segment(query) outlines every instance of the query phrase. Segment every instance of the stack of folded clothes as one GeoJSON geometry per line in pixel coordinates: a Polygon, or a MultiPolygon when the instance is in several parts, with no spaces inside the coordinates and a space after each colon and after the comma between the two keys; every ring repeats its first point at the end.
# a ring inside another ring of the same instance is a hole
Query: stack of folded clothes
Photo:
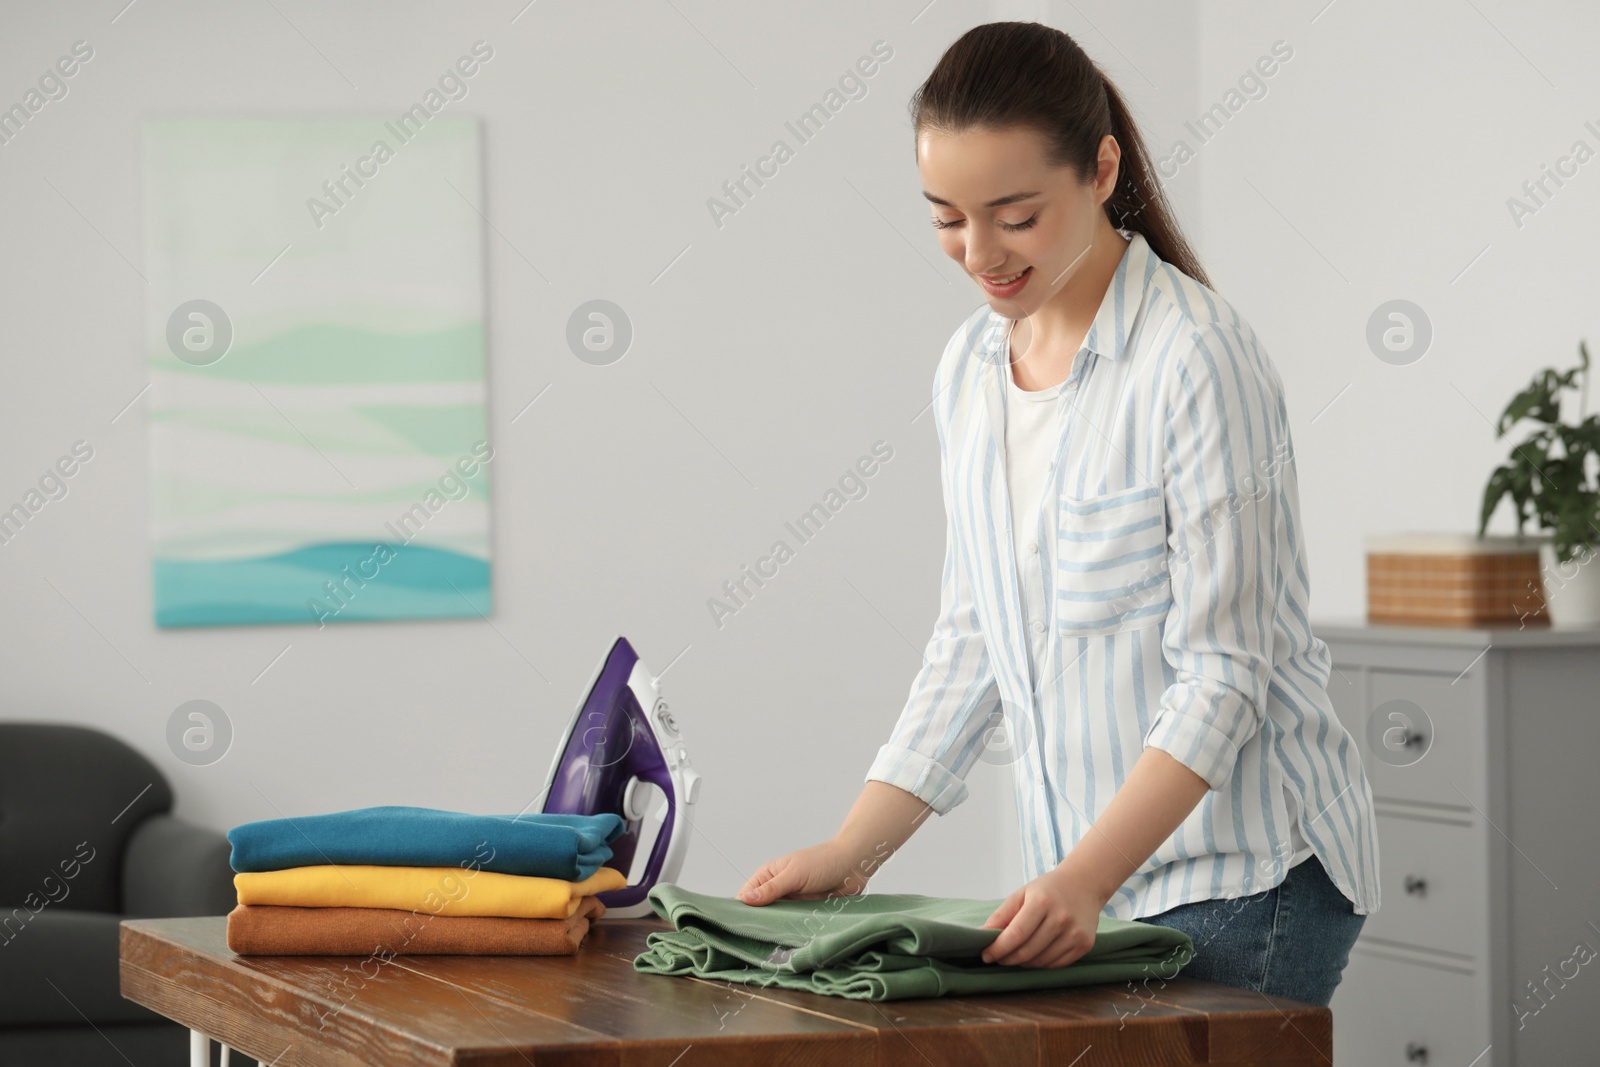
{"type": "Polygon", "coordinates": [[[610,844],[625,828],[621,815],[479,815],[392,804],[320,815],[250,822],[228,831],[238,904],[228,915],[227,944],[237,954],[297,955],[438,954],[507,955],[569,955],[577,952],[590,926],[606,910],[595,894],[626,886],[625,874],[603,864],[613,856],[610,844]]]}
{"type": "Polygon", "coordinates": [[[1002,931],[982,926],[1003,901],[932,897],[913,894],[846,895],[813,901],[781,900],[759,906],[690,891],[671,883],[657,883],[647,894],[655,913],[673,924],[674,930],[648,933],[645,951],[634,959],[635,971],[770,985],[847,998],[880,1001],[959,994],[986,994],[1171,977],[1194,956],[1192,939],[1182,931],[1140,922],[1101,917],[1093,950],[1068,966],[1049,968],[985,964],[980,954],[1002,931]]]}

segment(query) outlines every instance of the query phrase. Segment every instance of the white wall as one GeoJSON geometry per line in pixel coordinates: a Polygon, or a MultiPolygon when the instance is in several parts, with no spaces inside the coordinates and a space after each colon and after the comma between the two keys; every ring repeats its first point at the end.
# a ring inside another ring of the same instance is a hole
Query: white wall
{"type": "MultiPolygon", "coordinates": [[[[1277,39],[1290,43],[1295,55],[1270,81],[1268,96],[1248,103],[1199,154],[1204,254],[1215,283],[1253,323],[1281,371],[1288,394],[1317,618],[1364,614],[1364,536],[1406,530],[1476,532],[1484,487],[1492,471],[1530,431],[1527,423],[1498,440],[1493,427],[1508,402],[1541,368],[1577,366],[1580,338],[1600,355],[1595,238],[1600,235],[1600,159],[1590,160],[1519,224],[1506,203],[1581,140],[1600,154],[1600,81],[1589,48],[1600,34],[1600,11],[1585,3],[1428,0],[1398,4],[1310,0],[1287,5],[1261,2],[1206,6],[1199,39],[1200,110],[1214,102],[1277,39]],[[1365,342],[1366,320],[1379,305],[1395,298],[1419,304],[1433,324],[1433,344],[1420,361],[1398,367],[1375,358],[1365,342]]],[[[1502,502],[1488,532],[1513,533],[1512,506],[1502,502]]]]}
{"type": "MultiPolygon", "coordinates": [[[[1278,38],[1296,55],[1168,187],[1216,282],[1264,336],[1288,387],[1319,615],[1360,613],[1362,535],[1417,525],[1468,530],[1486,472],[1504,451],[1483,423],[1538,366],[1566,363],[1594,316],[1587,255],[1600,179],[1584,172],[1518,232],[1502,200],[1583,132],[1582,35],[1478,3],[1562,89],[1552,89],[1468,6],[1337,3],[1310,25],[1315,6],[1237,5],[1200,16],[1192,3],[811,3],[779,17],[763,6],[706,3],[538,5],[315,4],[279,1],[275,7],[176,3],[0,6],[0,102],[8,103],[79,39],[96,55],[0,155],[0,295],[7,387],[0,399],[0,502],[9,507],[78,438],[96,455],[0,555],[0,596],[8,609],[0,649],[0,716],[90,722],[148,752],[175,783],[181,815],[222,829],[247,820],[396,802],[478,811],[518,811],[538,794],[556,741],[599,655],[622,632],[663,677],[706,783],[684,883],[729,893],[763,860],[833,832],[903,702],[936,608],[944,531],[934,430],[923,410],[937,353],[981,295],[939,251],[919,193],[905,103],[945,47],[971,25],[994,18],[1044,19],[1074,34],[1124,88],[1158,151],[1278,38]],[[495,565],[493,625],[468,621],[157,632],[151,623],[147,535],[144,387],[138,121],[149,114],[390,115],[407,106],[479,38],[496,50],[456,110],[484,121],[495,565]],[[895,456],[813,542],[719,630],[705,604],[880,438],[895,456]],[[831,123],[719,230],[705,204],[880,39],[895,54],[831,123]],[[1361,340],[1370,308],[1395,295],[1417,300],[1435,321],[1434,351],[1411,368],[1380,364],[1361,340]],[[572,307],[600,295],[624,306],[637,328],[633,350],[609,368],[581,364],[561,340],[572,307]],[[190,768],[166,750],[164,726],[175,706],[198,697],[223,706],[237,734],[223,761],[190,768]]],[[[1002,896],[1021,878],[1006,771],[979,765],[968,804],[924,829],[874,884],[885,890],[1002,896]]]]}

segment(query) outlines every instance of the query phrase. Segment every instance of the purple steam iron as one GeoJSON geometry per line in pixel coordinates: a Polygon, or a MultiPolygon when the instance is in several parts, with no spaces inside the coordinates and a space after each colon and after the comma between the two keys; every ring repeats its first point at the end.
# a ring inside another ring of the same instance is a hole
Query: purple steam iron
{"type": "Polygon", "coordinates": [[[606,863],[629,878],[626,887],[596,894],[610,916],[625,918],[654,914],[646,894],[659,881],[676,882],[688,843],[701,778],[692,768],[677,725],[655,681],[625,637],[618,636],[599,666],[553,760],[542,810],[548,814],[620,814],[627,827],[611,844],[613,855],[606,863]]]}

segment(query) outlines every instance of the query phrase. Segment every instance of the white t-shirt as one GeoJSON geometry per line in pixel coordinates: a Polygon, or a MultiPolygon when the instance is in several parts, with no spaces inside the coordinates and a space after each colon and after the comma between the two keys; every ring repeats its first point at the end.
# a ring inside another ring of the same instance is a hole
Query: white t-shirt
{"type": "Polygon", "coordinates": [[[1062,386],[1058,385],[1035,391],[1022,390],[1008,372],[1008,389],[1005,442],[1008,490],[1016,554],[1019,562],[1031,553],[1027,547],[1037,539],[1037,525],[1045,484],[1059,439],[1062,386]]]}
{"type": "MultiPolygon", "coordinates": [[[[1007,384],[1005,442],[1006,475],[1019,588],[1023,594],[1024,625],[1035,670],[1046,652],[1050,612],[1042,592],[1047,584],[1041,579],[1053,556],[1051,538],[1040,544],[1039,529],[1040,512],[1061,437],[1064,384],[1034,391],[1024,390],[1015,383],[1012,367],[1006,370],[1007,384]]],[[[1053,530],[1056,522],[1051,517],[1046,529],[1053,530]]]]}

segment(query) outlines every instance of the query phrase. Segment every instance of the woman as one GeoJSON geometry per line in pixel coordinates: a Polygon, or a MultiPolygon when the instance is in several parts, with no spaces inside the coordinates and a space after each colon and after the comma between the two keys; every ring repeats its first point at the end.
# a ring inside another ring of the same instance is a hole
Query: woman
{"type": "Polygon", "coordinates": [[[965,775],[998,725],[1009,733],[1028,882],[1004,899],[985,925],[1003,928],[983,958],[999,965],[1063,967],[1091,948],[1100,915],[1139,919],[1188,931],[1197,949],[1184,974],[1327,1005],[1365,916],[1378,906],[1376,833],[1370,792],[1355,744],[1334,715],[1326,690],[1332,658],[1306,622],[1309,593],[1290,434],[1280,379],[1249,325],[1214,291],[1173,221],[1122,97],[1068,35],[1036,23],[994,23],[973,28],[949,49],[911,103],[919,171],[944,251],[976,279],[988,298],[950,338],[932,387],[948,525],[940,613],[904,710],[835,838],[766,863],[737,894],[748,904],[856,893],[931,811],[943,814],[966,797],[965,775]]]}

